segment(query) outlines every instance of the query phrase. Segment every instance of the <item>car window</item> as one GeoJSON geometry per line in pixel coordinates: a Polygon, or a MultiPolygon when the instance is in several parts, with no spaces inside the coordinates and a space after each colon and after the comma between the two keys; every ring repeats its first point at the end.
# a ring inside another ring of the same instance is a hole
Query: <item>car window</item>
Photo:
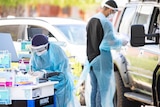
{"type": "Polygon", "coordinates": [[[152,34],[157,33],[158,33],[160,29],[160,9],[158,7],[154,7],[154,11],[153,11],[151,20],[149,29],[149,33],[152,33],[150,34],[154,33],[152,34]]]}
{"type": "Polygon", "coordinates": [[[132,22],[135,14],[136,8],[137,7],[128,7],[126,8],[125,8],[121,21],[120,20],[120,25],[118,29],[119,32],[124,34],[127,35],[129,34],[129,29],[127,28],[130,28],[132,22]]]}
{"type": "Polygon", "coordinates": [[[159,14],[159,8],[158,7],[154,7],[154,8],[151,19],[149,27],[149,31],[148,32],[149,34],[153,34],[156,33],[159,28],[159,16],[160,12],[159,14]]]}
{"type": "Polygon", "coordinates": [[[23,25],[7,25],[3,26],[0,26],[0,32],[3,33],[10,33],[12,37],[13,42],[14,41],[23,40],[27,39],[25,37],[25,27],[27,26],[23,25]]]}
{"type": "Polygon", "coordinates": [[[57,40],[55,36],[50,32],[46,29],[42,27],[38,26],[29,25],[27,29],[28,33],[28,37],[30,41],[32,37],[36,34],[43,34],[48,36],[50,41],[52,41],[56,42],[57,40]]]}
{"type": "Polygon", "coordinates": [[[145,33],[148,33],[148,29],[150,29],[148,27],[149,23],[153,10],[154,7],[152,6],[146,6],[144,4],[138,12],[138,16],[137,19],[136,19],[134,24],[143,24],[145,28],[145,33]],[[147,11],[146,12],[146,10],[147,10],[147,11]]]}
{"type": "Polygon", "coordinates": [[[53,25],[56,27],[62,32],[63,32],[66,37],[68,40],[70,42],[74,44],[77,44],[82,45],[86,44],[86,31],[85,27],[86,29],[85,25],[53,25]]]}
{"type": "MultiPolygon", "coordinates": [[[[157,28],[156,31],[155,31],[156,33],[160,33],[160,11],[159,11],[159,14],[157,19],[157,28]]],[[[160,10],[160,9],[159,9],[160,10]]]]}
{"type": "MultiPolygon", "coordinates": [[[[159,11],[160,11],[158,7],[154,7],[153,13],[152,14],[150,23],[149,28],[148,34],[152,34],[159,33],[160,32],[160,28],[159,24],[160,20],[160,15],[159,11]]],[[[156,41],[155,37],[152,37],[148,36],[147,39],[149,40],[156,41]]]]}
{"type": "Polygon", "coordinates": [[[36,34],[43,34],[48,35],[50,33],[46,32],[48,31],[43,28],[36,26],[28,26],[27,30],[28,34],[28,37],[30,41],[32,37],[36,34]]]}

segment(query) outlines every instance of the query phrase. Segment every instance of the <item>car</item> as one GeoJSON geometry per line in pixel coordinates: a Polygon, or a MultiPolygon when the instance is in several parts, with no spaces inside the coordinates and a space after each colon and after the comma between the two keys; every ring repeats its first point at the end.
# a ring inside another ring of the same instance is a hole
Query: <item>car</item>
{"type": "Polygon", "coordinates": [[[47,35],[49,37],[49,41],[52,41],[62,47],[68,56],[70,60],[71,67],[73,72],[75,72],[76,76],[79,75],[82,69],[85,59],[85,48],[86,44],[85,46],[86,37],[85,39],[86,29],[86,24],[84,21],[75,19],[67,18],[47,17],[22,17],[16,18],[18,17],[14,17],[12,18],[1,18],[0,21],[0,32],[3,33],[10,33],[14,42],[15,47],[19,57],[21,58],[25,57],[29,57],[30,53],[26,48],[29,44],[30,46],[30,41],[34,34],[39,33],[47,35]]]}
{"type": "Polygon", "coordinates": [[[74,57],[79,61],[81,65],[83,65],[86,59],[86,51],[85,53],[86,49],[86,22],[81,20],[75,20],[67,18],[47,17],[38,17],[36,18],[44,20],[51,24],[63,33],[69,42],[71,44],[74,44],[70,46],[68,50],[72,53],[72,56],[70,57],[74,57]]]}
{"type": "Polygon", "coordinates": [[[155,76],[158,69],[157,65],[159,65],[159,59],[160,51],[159,47],[160,25],[160,1],[158,0],[141,0],[143,1],[135,0],[130,0],[130,2],[126,4],[126,5],[122,11],[121,11],[119,16],[114,23],[115,29],[118,37],[119,36],[124,35],[128,36],[129,39],[130,37],[130,42],[119,51],[119,53],[113,54],[114,62],[114,69],[116,81],[116,91],[114,99],[115,107],[139,107],[142,105],[154,106],[159,107],[159,97],[160,99],[159,92],[159,79],[158,81],[159,76],[155,76]],[[154,78],[156,77],[157,79],[154,78]]]}

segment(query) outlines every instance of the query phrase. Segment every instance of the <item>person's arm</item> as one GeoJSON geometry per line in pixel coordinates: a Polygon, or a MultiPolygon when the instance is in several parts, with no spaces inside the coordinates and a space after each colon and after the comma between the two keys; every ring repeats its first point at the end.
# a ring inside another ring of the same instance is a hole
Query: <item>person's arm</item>
{"type": "Polygon", "coordinates": [[[104,36],[102,41],[100,45],[100,49],[107,50],[118,48],[122,46],[122,40],[119,39],[115,37],[114,30],[113,32],[113,27],[110,22],[105,22],[104,27],[104,36]]]}

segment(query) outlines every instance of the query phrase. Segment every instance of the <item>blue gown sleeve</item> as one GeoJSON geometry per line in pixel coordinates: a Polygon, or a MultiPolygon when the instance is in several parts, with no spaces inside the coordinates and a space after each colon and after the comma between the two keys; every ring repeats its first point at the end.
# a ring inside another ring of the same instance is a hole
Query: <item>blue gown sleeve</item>
{"type": "Polygon", "coordinates": [[[100,50],[105,50],[116,49],[122,46],[122,41],[119,39],[115,37],[115,35],[112,24],[110,23],[112,22],[106,21],[105,22],[103,25],[104,32],[104,36],[102,41],[100,45],[100,50]]]}

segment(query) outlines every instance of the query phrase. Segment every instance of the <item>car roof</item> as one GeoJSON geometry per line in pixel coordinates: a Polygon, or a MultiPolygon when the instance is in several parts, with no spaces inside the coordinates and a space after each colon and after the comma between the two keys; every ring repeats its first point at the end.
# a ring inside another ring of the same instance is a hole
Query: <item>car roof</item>
{"type": "Polygon", "coordinates": [[[53,17],[34,17],[37,19],[41,19],[47,22],[52,24],[53,25],[60,25],[63,24],[61,25],[74,24],[84,24],[85,26],[86,22],[85,21],[77,19],[69,18],[53,17]]]}
{"type": "Polygon", "coordinates": [[[40,26],[47,29],[48,30],[53,34],[55,35],[59,35],[55,37],[59,40],[66,41],[65,36],[60,36],[63,35],[60,31],[59,31],[52,25],[46,21],[44,20],[31,17],[15,17],[13,18],[1,18],[0,21],[0,26],[7,25],[22,25],[26,24],[27,25],[40,26]]]}
{"type": "Polygon", "coordinates": [[[53,33],[55,35],[60,35],[55,37],[59,40],[66,41],[66,37],[64,36],[59,36],[64,34],[62,33],[58,30],[57,29],[54,25],[67,25],[67,24],[71,25],[75,24],[82,25],[86,26],[86,22],[82,20],[70,18],[66,18],[54,17],[13,17],[9,18],[0,18],[0,26],[7,25],[17,25],[15,24],[20,25],[27,24],[35,26],[42,26],[40,27],[44,26],[43,27],[51,30],[48,30],[53,33]]]}
{"type": "Polygon", "coordinates": [[[34,26],[34,24],[35,23],[39,23],[37,22],[41,23],[39,22],[44,23],[49,23],[43,20],[39,19],[38,19],[31,17],[15,17],[11,18],[0,18],[1,23],[0,24],[1,25],[3,25],[4,22],[5,26],[7,24],[14,24],[15,21],[15,25],[18,21],[20,24],[20,22],[24,24],[29,23],[30,24],[31,22],[34,26]],[[26,20],[25,21],[25,22],[22,21],[26,20]],[[6,23],[7,20],[8,23],[6,23]],[[10,23],[11,22],[13,23],[10,23]],[[33,22],[34,22],[34,23],[33,23],[33,22]]]}
{"type": "Polygon", "coordinates": [[[137,4],[146,5],[147,4],[159,7],[160,3],[158,0],[156,1],[151,1],[153,0],[149,1],[151,0],[146,1],[148,0],[144,1],[133,1],[126,3],[127,5],[130,4],[137,4]]]}
{"type": "Polygon", "coordinates": [[[86,22],[84,21],[79,19],[69,18],[55,17],[10,17],[6,18],[0,18],[0,20],[39,20],[47,22],[53,25],[61,24],[65,25],[63,24],[84,24],[85,26],[86,22]]]}

